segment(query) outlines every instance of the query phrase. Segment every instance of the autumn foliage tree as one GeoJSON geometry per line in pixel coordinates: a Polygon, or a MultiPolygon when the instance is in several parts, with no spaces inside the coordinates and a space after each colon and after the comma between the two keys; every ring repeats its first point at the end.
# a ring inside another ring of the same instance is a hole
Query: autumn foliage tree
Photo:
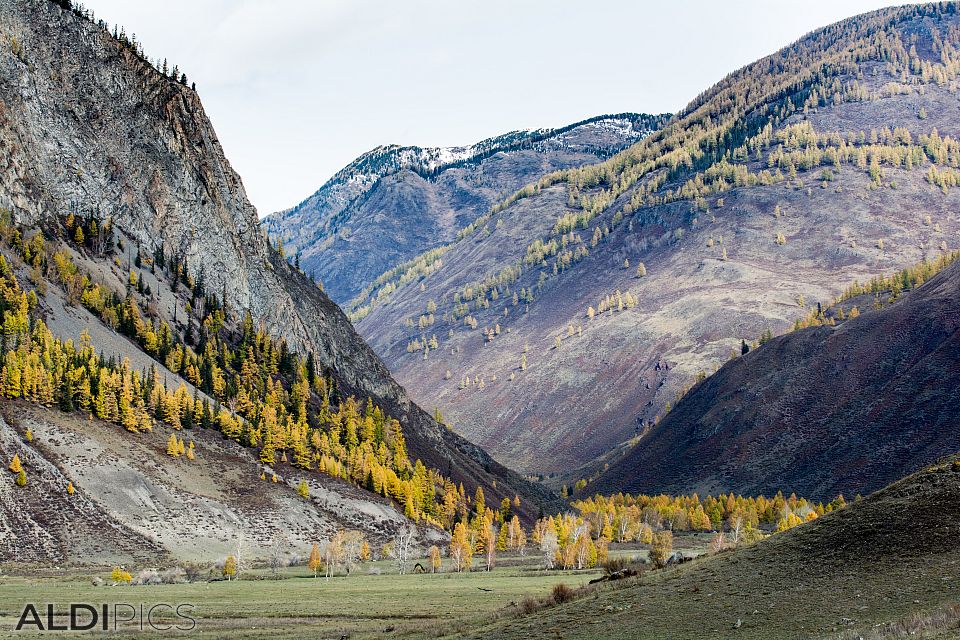
{"type": "MultiPolygon", "coordinates": [[[[331,379],[316,374],[316,363],[254,324],[248,312],[242,319],[229,316],[222,302],[189,274],[184,258],[156,253],[152,263],[159,281],[165,269],[174,295],[187,291],[185,335],[181,335],[150,307],[151,299],[137,270],[128,273],[128,291],[119,293],[80,268],[67,249],[58,249],[38,231],[30,232],[11,225],[9,216],[0,215],[0,249],[8,246],[25,265],[44,269],[48,279],[64,288],[68,302],[81,305],[186,381],[169,384],[155,367],[136,371],[127,360],[107,359],[98,354],[86,332],[79,341],[56,339],[38,313],[38,293],[20,288],[13,265],[0,253],[0,318],[4,319],[0,348],[0,397],[26,400],[68,411],[78,410],[137,434],[162,423],[174,429],[167,441],[166,454],[193,460],[195,453],[176,432],[197,427],[214,429],[245,446],[257,448],[260,461],[268,466],[283,462],[336,477],[396,501],[408,518],[450,528],[466,496],[437,471],[409,457],[402,425],[368,399],[364,402],[338,394],[331,379]]],[[[64,224],[73,237],[82,226],[84,237],[77,250],[110,250],[111,223],[68,216],[64,224]]]]}
{"type": "Polygon", "coordinates": [[[453,568],[457,572],[469,571],[472,564],[473,550],[473,546],[470,542],[466,527],[463,522],[458,522],[455,526],[451,539],[449,556],[453,564],[453,568]]]}
{"type": "Polygon", "coordinates": [[[438,573],[442,566],[441,552],[438,546],[433,545],[429,548],[428,553],[430,564],[431,573],[438,573]]]}
{"type": "Polygon", "coordinates": [[[222,571],[223,576],[230,580],[236,575],[237,571],[237,561],[234,555],[228,555],[225,560],[222,571]]]}
{"type": "Polygon", "coordinates": [[[131,574],[120,566],[113,567],[111,574],[111,579],[114,584],[129,584],[132,580],[131,574]]]}
{"type": "Polygon", "coordinates": [[[298,485],[297,492],[299,496],[305,499],[309,499],[310,495],[309,488],[305,480],[301,480],[298,485]]]}
{"type": "Polygon", "coordinates": [[[320,549],[317,543],[314,543],[311,550],[308,561],[308,568],[314,573],[314,577],[316,578],[320,569],[322,568],[322,558],[320,549]]]}
{"type": "Polygon", "coordinates": [[[668,530],[655,532],[650,549],[650,558],[656,567],[662,567],[666,565],[667,561],[672,553],[673,545],[673,536],[672,532],[668,530]]]}

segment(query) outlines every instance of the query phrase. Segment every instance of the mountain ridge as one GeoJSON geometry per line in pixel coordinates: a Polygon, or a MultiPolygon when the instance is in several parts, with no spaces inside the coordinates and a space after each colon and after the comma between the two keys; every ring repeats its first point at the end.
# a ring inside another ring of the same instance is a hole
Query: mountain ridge
{"type": "Polygon", "coordinates": [[[502,201],[450,244],[410,260],[402,269],[376,281],[354,304],[354,323],[421,404],[438,407],[456,428],[512,467],[533,473],[563,473],[626,442],[654,424],[696,378],[726,361],[731,351],[767,330],[781,333],[806,314],[808,305],[832,299],[855,279],[864,280],[955,250],[959,221],[952,151],[960,131],[956,110],[957,71],[956,4],[881,9],[828,26],[726,77],[650,136],[605,162],[548,174],[502,201]]]}
{"type": "Polygon", "coordinates": [[[292,208],[266,216],[261,222],[275,243],[280,240],[306,272],[315,274],[338,303],[351,299],[368,281],[390,266],[448,239],[484,212],[493,201],[547,170],[593,162],[609,156],[653,131],[667,117],[626,113],[596,116],[557,128],[514,131],[462,147],[433,148],[385,144],[365,153],[338,172],[311,196],[292,208]],[[394,224],[397,218],[428,230],[415,235],[403,234],[402,224],[394,224]],[[390,245],[375,241],[376,234],[387,233],[394,242],[390,245]],[[388,257],[371,262],[368,252],[385,252],[388,257]],[[352,249],[357,242],[363,246],[363,252],[352,249]],[[358,266],[363,266],[362,274],[355,273],[358,266]]]}

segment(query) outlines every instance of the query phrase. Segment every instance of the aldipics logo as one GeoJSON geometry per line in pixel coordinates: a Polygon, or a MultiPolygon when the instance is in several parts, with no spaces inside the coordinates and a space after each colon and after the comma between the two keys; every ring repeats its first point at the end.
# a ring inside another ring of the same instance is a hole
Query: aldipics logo
{"type": "Polygon", "coordinates": [[[194,630],[198,625],[191,615],[195,605],[187,603],[174,604],[160,603],[150,605],[122,603],[104,604],[74,603],[60,606],[52,604],[40,605],[29,603],[24,606],[15,631],[113,631],[138,629],[142,631],[174,631],[184,632],[194,630]]]}

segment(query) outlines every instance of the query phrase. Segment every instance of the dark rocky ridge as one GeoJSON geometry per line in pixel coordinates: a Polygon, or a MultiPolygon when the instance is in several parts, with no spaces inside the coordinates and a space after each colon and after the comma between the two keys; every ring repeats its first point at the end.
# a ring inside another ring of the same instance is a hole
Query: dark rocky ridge
{"type": "Polygon", "coordinates": [[[192,274],[203,278],[207,289],[221,294],[231,310],[247,309],[273,334],[285,337],[294,347],[315,353],[319,367],[332,374],[345,392],[370,397],[404,423],[411,454],[470,486],[480,483],[499,498],[520,494],[526,515],[536,514],[536,504],[550,501],[553,497],[491,460],[482,450],[443,428],[412,402],[336,305],[271,251],[238,176],[229,165],[196,93],[162,76],[99,27],[46,0],[12,0],[0,6],[0,205],[11,209],[18,223],[43,226],[54,216],[73,211],[112,217],[118,230],[147,253],[159,248],[184,257],[192,274]]]}
{"type": "Polygon", "coordinates": [[[955,264],[890,306],[866,312],[835,327],[826,326],[803,329],[782,336],[729,363],[690,391],[658,426],[597,480],[590,490],[658,493],[721,492],[768,494],[781,490],[820,499],[871,492],[951,452],[960,450],[960,264],[955,264]]]}

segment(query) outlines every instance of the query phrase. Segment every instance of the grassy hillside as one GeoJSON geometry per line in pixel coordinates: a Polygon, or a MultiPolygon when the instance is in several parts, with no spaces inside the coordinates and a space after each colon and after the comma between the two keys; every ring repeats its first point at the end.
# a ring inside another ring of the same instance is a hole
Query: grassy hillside
{"type": "MultiPolygon", "coordinates": [[[[496,623],[455,637],[484,638],[558,637],[567,639],[624,637],[665,639],[698,637],[775,639],[808,638],[902,637],[897,635],[869,635],[877,624],[900,621],[917,613],[936,612],[960,599],[960,552],[956,543],[960,530],[960,464],[955,457],[898,482],[846,508],[753,545],[619,582],[608,588],[588,591],[581,599],[524,616],[507,613],[496,623]]],[[[950,628],[919,637],[956,638],[960,623],[955,611],[948,616],[950,628]]]]}
{"type": "Polygon", "coordinates": [[[887,9],[828,26],[726,78],[696,99],[660,131],[603,164],[549,175],[516,193],[460,233],[455,241],[387,273],[352,303],[356,325],[412,395],[426,407],[439,407],[453,427],[515,468],[539,473],[569,470],[648,430],[699,375],[715,370],[741,343],[769,330],[781,334],[819,302],[828,302],[856,279],[863,281],[957,248],[959,194],[954,188],[960,119],[955,108],[960,40],[954,4],[887,9]]]}

